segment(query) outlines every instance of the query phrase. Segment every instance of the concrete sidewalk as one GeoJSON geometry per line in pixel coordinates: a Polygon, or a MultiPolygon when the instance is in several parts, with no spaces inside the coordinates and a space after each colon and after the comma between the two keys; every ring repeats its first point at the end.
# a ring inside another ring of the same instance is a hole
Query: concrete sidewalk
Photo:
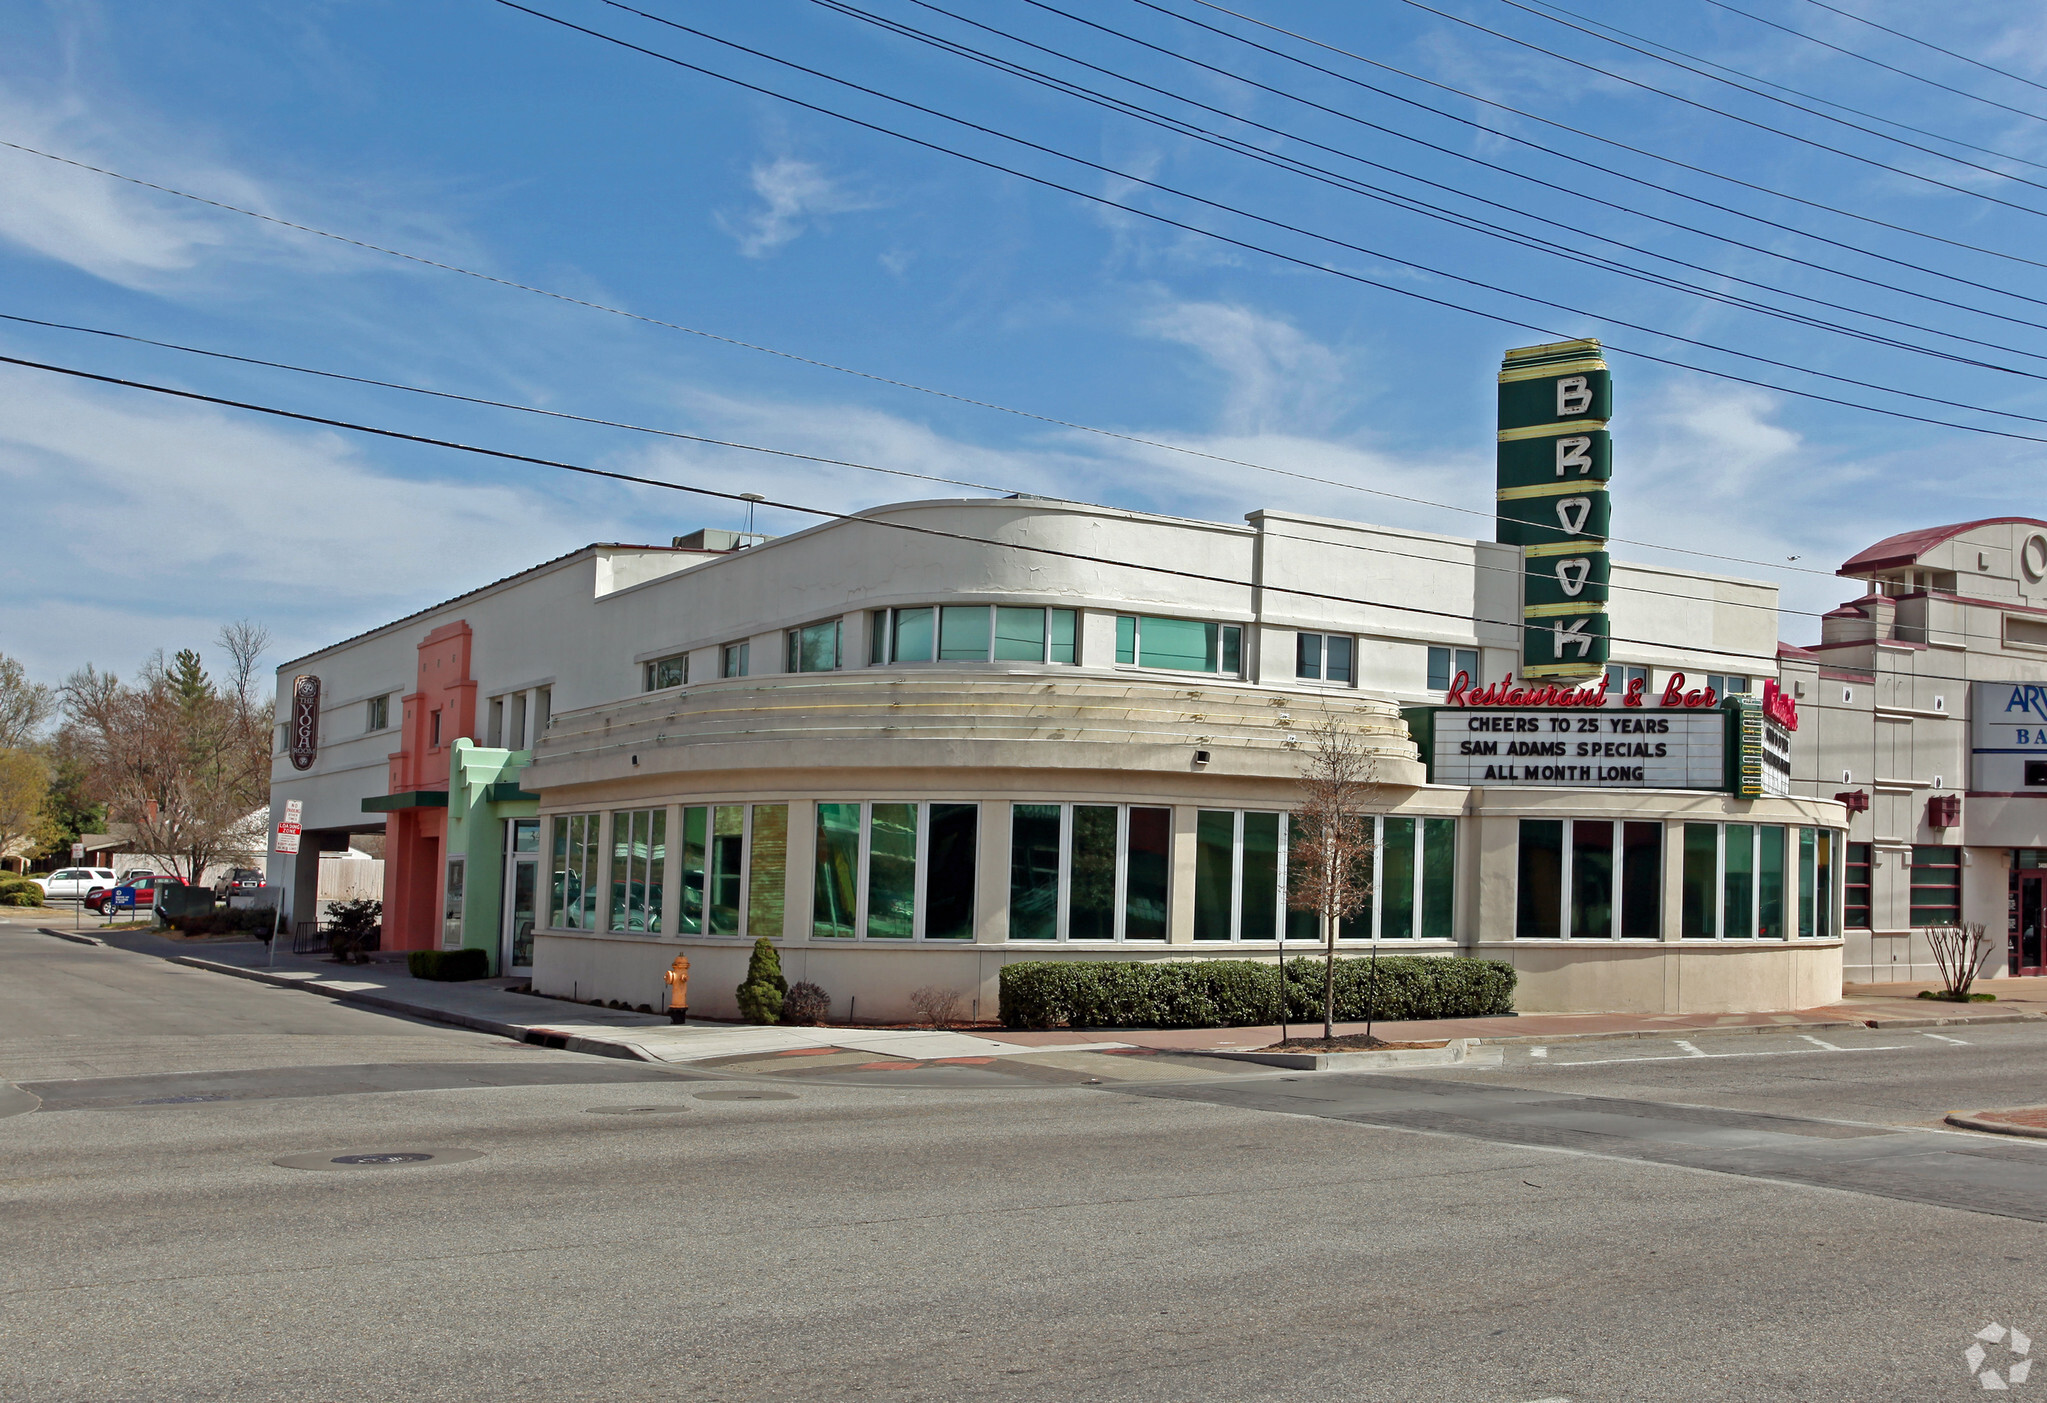
{"type": "MultiPolygon", "coordinates": [[[[1141,1050],[1163,1053],[1240,1052],[1269,1046],[1282,1038],[1278,1025],[1204,1029],[940,1030],[758,1026],[695,1022],[677,1027],[662,1017],[510,992],[525,980],[498,979],[449,983],[414,979],[400,962],[344,966],[325,959],[279,955],[274,967],[262,942],[230,939],[181,940],[148,932],[108,932],[108,945],[189,965],[550,1047],[650,1062],[687,1063],[810,1050],[845,1050],[910,1062],[1057,1053],[1141,1050]]],[[[1394,1041],[1468,1040],[1474,1044],[1543,1044],[1594,1039],[1681,1037],[1689,1033],[1784,1032],[1860,1027],[1897,1028],[2031,1021],[2047,1016],[2047,978],[1988,980],[1978,988],[1998,994],[1998,1002],[1962,1005],[1917,999],[1920,984],[1854,986],[1840,1004],[1790,1013],[1674,1014],[1555,1013],[1468,1019],[1380,1022],[1375,1031],[1394,1041]]],[[[1319,1024],[1294,1024],[1285,1031],[1294,1036],[1319,1034],[1319,1024]]],[[[1364,1032],[1362,1021],[1337,1024],[1338,1035],[1364,1032]]]]}

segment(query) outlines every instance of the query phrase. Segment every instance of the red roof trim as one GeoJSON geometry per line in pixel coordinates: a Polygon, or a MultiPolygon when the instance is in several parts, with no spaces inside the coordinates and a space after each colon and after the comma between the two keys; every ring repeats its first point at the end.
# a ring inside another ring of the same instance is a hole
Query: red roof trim
{"type": "Polygon", "coordinates": [[[1852,576],[1916,563],[1928,550],[1968,530],[1995,524],[2027,524],[2047,529],[2047,521],[2018,516],[1982,519],[1902,533],[1883,539],[1851,558],[1837,571],[1837,575],[1852,576]]]}

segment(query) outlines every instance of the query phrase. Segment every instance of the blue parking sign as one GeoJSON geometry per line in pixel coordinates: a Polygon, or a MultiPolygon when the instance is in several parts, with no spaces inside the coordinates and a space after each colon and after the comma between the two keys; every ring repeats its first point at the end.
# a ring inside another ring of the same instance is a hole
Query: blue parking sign
{"type": "Polygon", "coordinates": [[[118,886],[113,890],[111,904],[116,907],[127,908],[133,908],[136,904],[136,888],[132,886],[118,886]]]}

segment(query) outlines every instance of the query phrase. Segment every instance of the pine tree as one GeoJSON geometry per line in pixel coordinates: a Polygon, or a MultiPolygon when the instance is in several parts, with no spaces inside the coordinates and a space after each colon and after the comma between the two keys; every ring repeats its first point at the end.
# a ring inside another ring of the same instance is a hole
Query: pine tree
{"type": "Polygon", "coordinates": [[[742,1017],[755,1024],[774,1024],[779,1022],[788,985],[780,970],[778,952],[767,938],[756,940],[749,962],[746,979],[737,989],[737,1001],[742,1017]]]}

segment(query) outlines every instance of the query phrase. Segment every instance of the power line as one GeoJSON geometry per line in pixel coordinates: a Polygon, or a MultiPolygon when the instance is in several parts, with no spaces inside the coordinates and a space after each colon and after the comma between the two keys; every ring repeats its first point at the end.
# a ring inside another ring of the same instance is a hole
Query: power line
{"type": "MultiPolygon", "coordinates": [[[[1249,143],[857,7],[844,0],[812,0],[819,6],[1160,128],[1322,183],[1477,233],[1647,283],[1793,323],[1952,362],[2035,378],[2046,376],[1930,347],[1729,294],[1434,204],[1280,153],[1267,151],[1249,143]]],[[[1088,62],[921,0],[909,0],[921,8],[1203,111],[1568,233],[1776,295],[1905,328],[2034,359],[2047,359],[2038,353],[1898,319],[1729,274],[1495,201],[1470,191],[1436,182],[1088,62]]]]}
{"type": "MultiPolygon", "coordinates": [[[[2016,203],[1813,139],[1701,102],[1525,40],[1427,4],[1424,0],[1403,0],[1399,2],[1529,50],[1708,113],[1879,169],[2046,219],[2047,212],[2016,203]]],[[[2040,189],[2034,182],[1925,148],[1917,148],[1951,161],[2040,189]]]]}
{"type": "MultiPolygon", "coordinates": [[[[1022,0],[1026,4],[1190,66],[1441,154],[1586,202],[1753,253],[1901,295],[2036,330],[2047,330],[2045,324],[1874,279],[1631,207],[1445,146],[1159,45],[1040,0],[1022,0]]],[[[1416,100],[1143,0],[1132,2],[1194,27],[1408,106],[1626,182],[1849,253],[2011,299],[2047,307],[2047,300],[1903,260],[1638,177],[1416,100]]],[[[1249,22],[1470,100],[1629,152],[1849,218],[2031,266],[2047,268],[2047,263],[1960,243],[1793,196],[1664,157],[1479,96],[1240,15],[1249,22]]],[[[927,9],[937,9],[925,0],[909,0],[927,9]]],[[[1396,173],[1433,185],[1404,170],[1396,173]]],[[[987,30],[981,22],[957,18],[987,30]]]]}
{"type": "Polygon", "coordinates": [[[1831,42],[1796,28],[1765,17],[1722,0],[1704,0],[1705,3],[1738,15],[1771,28],[1895,74],[1920,82],[1955,95],[2037,121],[2047,121],[2047,116],[1990,99],[1964,89],[1940,82],[1912,70],[1896,66],[1862,53],[1831,42]]]}
{"type": "MultiPolygon", "coordinates": [[[[1,139],[1,146],[131,184],[371,252],[672,331],[972,407],[994,411],[1056,427],[1213,462],[1349,490],[1434,509],[1491,518],[1494,513],[1317,476],[1038,413],[853,368],[573,296],[298,223],[1,139]]],[[[1615,536],[1617,542],[1759,568],[1831,576],[1833,572],[1615,536]]],[[[1556,335],[1538,327],[1507,323],[1540,333],[1556,335]]]]}
{"type": "MultiPolygon", "coordinates": [[[[1847,210],[1667,156],[1485,97],[1228,8],[1211,0],[1186,0],[1204,8],[1453,95],[1670,166],[1847,219],[1972,252],[2030,266],[2047,268],[2047,262],[1974,244],[1847,210]]],[[[1872,258],[2006,296],[2024,295],[1923,267],[1679,190],[1606,168],[1529,139],[1420,102],[1184,14],[1151,0],[1130,0],[1133,4],[1435,115],[1651,189],[1872,258]]],[[[1040,0],[1022,2],[1098,27],[1040,0]]]]}
{"type": "MultiPolygon", "coordinates": [[[[2047,190],[2047,186],[2043,186],[2039,182],[1945,153],[1862,125],[1769,93],[1748,87],[1712,72],[1672,59],[1598,32],[1594,29],[1567,19],[1562,19],[1546,11],[1555,7],[1544,6],[1541,10],[1517,0],[1496,0],[1501,4],[1582,34],[1608,44],[1710,80],[1780,105],[1861,133],[1957,164],[1969,169],[1996,176],[2038,189],[2047,190]]],[[[1697,104],[1691,100],[1645,84],[1647,90],[1662,93],[1676,100],[1717,112],[1734,120],[1745,122],[1750,120],[1707,104],[1697,104]]],[[[1789,133],[1781,133],[1801,142],[1807,139],[1789,133]]],[[[1568,62],[1578,63],[1582,62],[1563,55],[1556,55],[1568,62]]],[[[1608,71],[1589,64],[1585,66],[1603,74],[1608,71]]],[[[1830,151],[1837,149],[1815,142],[1830,151]]],[[[1859,160],[1868,160],[1872,158],[1853,156],[1859,160]]],[[[1668,47],[1656,44],[1657,49],[1668,47]]],[[[1765,130],[1779,130],[1765,126],[1765,130]]],[[[1516,44],[1526,42],[1515,39],[1516,44]]],[[[2033,162],[2021,162],[2030,166],[2033,162]]],[[[1538,51],[1549,53],[1547,49],[1538,51]]],[[[1841,153],[1851,155],[1855,153],[1841,153]]]]}
{"type": "MultiPolygon", "coordinates": [[[[736,502],[744,501],[835,521],[857,521],[887,529],[1023,553],[1340,604],[1520,629],[1524,621],[1483,619],[1466,614],[1216,575],[1166,566],[1118,560],[1048,546],[993,539],[748,494],[658,479],[369,425],[10,356],[0,355],[0,363],[89,381],[362,434],[610,480],[736,502]]],[[[1619,637],[1611,641],[1752,660],[1760,655],[1686,643],[1619,637]]],[[[768,449],[754,450],[803,460],[813,455],[768,449]]]]}
{"type": "MultiPolygon", "coordinates": [[[[484,407],[674,439],[707,446],[726,448],[982,491],[998,495],[1025,495],[1014,485],[1001,485],[833,458],[529,405],[182,344],[106,329],[0,312],[0,320],[143,345],[202,357],[484,407]]],[[[1268,536],[1439,564],[1442,557],[1394,550],[1381,545],[1367,545],[1292,535],[1267,529],[1268,536]]],[[[1766,609],[1776,614],[1820,618],[1819,612],[1724,600],[1715,602],[1724,607],[1766,609]]],[[[1657,597],[1694,600],[1696,595],[1612,582],[1608,588],[1657,597]]],[[[1474,561],[1471,568],[1530,577],[1554,578],[1540,568],[1491,566],[1474,561]]],[[[1362,492],[1371,490],[1327,479],[1306,478],[1320,484],[1362,492]]]]}
{"type": "Polygon", "coordinates": [[[2047,93],[2047,86],[2023,76],[1945,48],[1819,0],[1806,0],[1816,7],[1889,34],[1911,43],[2042,91],[2047,93]]]}
{"type": "MultiPolygon", "coordinates": [[[[601,0],[605,4],[751,56],[1082,167],[1264,225],[1475,288],[1579,316],[1587,316],[1684,344],[1804,375],[1933,404],[2027,422],[2047,423],[2042,417],[1950,400],[1801,366],[1524,293],[1251,212],[1023,138],[637,9],[618,0],[601,0]]],[[[495,0],[498,4],[614,45],[854,125],[1101,204],[1326,273],[1563,339],[1565,333],[1417,293],[1387,282],[1306,260],[1019,170],[719,72],[510,0],[495,0]]],[[[1634,354],[1734,380],[1837,403],[1857,404],[1629,350],[1634,354]]],[[[2032,436],[1932,419],[1859,404],[1872,411],[1994,435],[2026,439],[2032,436]]]]}

